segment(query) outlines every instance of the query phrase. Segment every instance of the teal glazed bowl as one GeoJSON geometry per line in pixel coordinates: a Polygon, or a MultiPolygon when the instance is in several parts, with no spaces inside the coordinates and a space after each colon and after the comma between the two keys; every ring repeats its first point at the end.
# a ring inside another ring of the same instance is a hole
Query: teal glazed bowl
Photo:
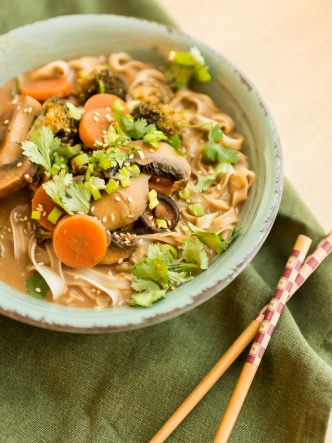
{"type": "Polygon", "coordinates": [[[0,84],[22,72],[60,58],[69,58],[87,55],[109,54],[118,51],[124,51],[139,59],[157,64],[164,62],[164,56],[172,49],[185,50],[196,45],[204,55],[214,80],[200,87],[200,91],[209,94],[235,121],[237,131],[245,136],[245,152],[249,157],[251,167],[257,176],[249,197],[241,212],[239,237],[226,252],[215,260],[207,270],[168,294],[166,298],[147,309],[143,308],[122,307],[102,310],[69,307],[52,304],[28,296],[0,282],[0,313],[17,320],[44,328],[72,332],[91,333],[121,331],[144,327],[169,319],[194,308],[218,293],[240,274],[258,252],[273,225],[280,204],[283,182],[282,153],[278,134],[270,114],[253,85],[225,58],[201,42],[164,25],[133,18],[111,15],[73,15],[54,18],[18,28],[0,37],[0,65],[6,68],[0,71],[0,84]]]}

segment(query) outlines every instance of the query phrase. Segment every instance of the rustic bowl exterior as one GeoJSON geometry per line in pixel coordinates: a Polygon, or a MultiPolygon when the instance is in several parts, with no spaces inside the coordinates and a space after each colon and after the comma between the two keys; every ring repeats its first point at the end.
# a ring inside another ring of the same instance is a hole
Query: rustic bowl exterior
{"type": "Polygon", "coordinates": [[[0,84],[22,72],[53,60],[88,55],[108,54],[123,50],[140,59],[161,65],[170,49],[186,50],[194,45],[202,51],[214,80],[197,88],[201,91],[210,94],[219,106],[235,120],[237,131],[245,136],[245,151],[257,176],[249,197],[242,210],[239,237],[226,252],[215,260],[210,267],[192,280],[168,294],[166,298],[147,309],[127,307],[101,310],[69,307],[52,304],[28,296],[0,282],[0,313],[23,322],[50,329],[74,332],[91,333],[120,331],[144,327],[168,319],[192,309],[215,295],[237,277],[256,255],[273,225],[280,203],[283,181],[282,153],[279,138],[271,117],[255,88],[229,61],[199,41],[164,25],[128,17],[109,15],[74,15],[54,18],[18,28],[0,37],[0,64],[3,68],[0,73],[0,84]]]}

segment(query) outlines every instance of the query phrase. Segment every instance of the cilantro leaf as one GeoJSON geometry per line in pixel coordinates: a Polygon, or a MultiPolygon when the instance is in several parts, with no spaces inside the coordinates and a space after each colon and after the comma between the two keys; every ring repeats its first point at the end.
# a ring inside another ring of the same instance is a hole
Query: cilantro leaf
{"type": "Polygon", "coordinates": [[[193,223],[188,222],[188,225],[193,233],[200,241],[213,249],[220,254],[224,252],[228,248],[231,243],[238,235],[238,231],[234,230],[230,238],[226,240],[222,235],[218,235],[215,231],[207,231],[203,229],[199,228],[192,224],[193,223]]]}
{"type": "Polygon", "coordinates": [[[159,142],[164,140],[167,141],[168,137],[162,131],[158,130],[154,124],[151,124],[150,127],[149,131],[145,133],[143,137],[143,141],[146,143],[150,144],[153,148],[157,149],[159,146],[159,142]]]}
{"type": "Polygon", "coordinates": [[[165,262],[157,257],[153,259],[149,258],[146,258],[136,264],[132,269],[132,273],[138,278],[151,280],[161,284],[160,285],[167,288],[168,282],[168,268],[165,262]]]}
{"type": "Polygon", "coordinates": [[[223,173],[227,173],[230,171],[231,165],[230,163],[226,162],[222,162],[217,165],[212,174],[211,174],[204,176],[200,176],[198,181],[197,183],[192,189],[197,192],[202,192],[209,188],[211,185],[216,179],[219,174],[223,173]]]}
{"type": "Polygon", "coordinates": [[[34,272],[26,281],[26,288],[29,294],[37,298],[42,298],[46,297],[49,287],[47,283],[43,277],[38,272],[34,272]]]}
{"type": "Polygon", "coordinates": [[[125,115],[117,113],[116,112],[115,116],[117,123],[115,126],[116,130],[122,132],[122,134],[134,140],[143,139],[144,142],[151,145],[156,149],[159,147],[159,142],[163,140],[167,141],[168,137],[161,131],[156,128],[155,124],[148,124],[146,119],[140,118],[136,120],[130,115],[125,115]]]}
{"type": "Polygon", "coordinates": [[[204,248],[203,244],[198,238],[194,237],[190,237],[186,239],[184,244],[182,256],[186,262],[195,264],[199,268],[203,270],[208,268],[208,256],[204,248]]]}
{"type": "Polygon", "coordinates": [[[142,279],[135,278],[132,283],[132,288],[138,292],[130,297],[129,304],[135,306],[149,307],[155,302],[161,299],[165,296],[166,290],[160,288],[158,284],[150,280],[142,279]]]}
{"type": "Polygon", "coordinates": [[[191,80],[194,79],[200,82],[207,82],[212,79],[204,59],[197,47],[192,47],[188,52],[170,52],[171,64],[166,69],[166,75],[172,87],[179,89],[186,88],[191,80]]]}
{"type": "Polygon", "coordinates": [[[203,161],[206,163],[223,162],[227,162],[232,164],[236,164],[239,160],[239,155],[236,151],[231,148],[225,147],[219,143],[223,137],[223,133],[220,126],[221,125],[213,124],[209,132],[208,139],[208,144],[204,147],[202,151],[203,157],[203,161]]]}
{"type": "Polygon", "coordinates": [[[61,142],[59,138],[54,136],[51,130],[47,127],[42,127],[40,130],[32,132],[29,137],[29,140],[22,142],[22,148],[23,154],[27,157],[34,163],[41,166],[51,175],[51,170],[53,162],[53,155],[57,150],[60,146],[61,142]]]}
{"type": "Polygon", "coordinates": [[[110,169],[114,167],[123,167],[124,162],[128,160],[128,154],[120,149],[116,147],[112,147],[106,150],[94,150],[91,159],[91,161],[95,169],[101,171],[105,171],[110,169]]]}
{"type": "Polygon", "coordinates": [[[79,212],[86,214],[89,212],[90,208],[91,193],[84,183],[80,183],[74,182],[72,174],[67,174],[64,176],[57,175],[50,181],[43,184],[43,187],[46,192],[52,199],[56,203],[64,209],[67,213],[72,214],[79,212]]]}

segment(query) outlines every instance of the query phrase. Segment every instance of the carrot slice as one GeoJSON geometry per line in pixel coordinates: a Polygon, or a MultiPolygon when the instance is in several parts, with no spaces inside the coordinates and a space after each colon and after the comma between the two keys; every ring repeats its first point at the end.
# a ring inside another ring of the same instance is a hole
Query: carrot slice
{"type": "Polygon", "coordinates": [[[118,101],[119,105],[123,108],[123,113],[128,115],[129,111],[127,105],[122,99],[115,95],[104,93],[102,94],[97,94],[90,97],[86,102],[84,106],[84,112],[88,111],[92,109],[108,107],[110,108],[110,113],[112,110],[112,106],[115,101],[118,101]]]}
{"type": "Polygon", "coordinates": [[[109,111],[105,108],[96,108],[88,111],[84,111],[82,118],[79,125],[79,135],[83,143],[88,147],[92,149],[98,149],[98,144],[103,144],[103,139],[104,131],[107,131],[111,123],[111,116],[109,111]]]}
{"type": "Polygon", "coordinates": [[[87,215],[78,215],[68,216],[61,219],[54,230],[53,241],[54,250],[59,259],[67,266],[77,269],[92,267],[99,263],[106,254],[107,246],[107,235],[105,229],[99,221],[94,217],[87,215]]]}
{"type": "Polygon", "coordinates": [[[50,79],[30,80],[28,79],[23,82],[22,86],[21,91],[23,95],[28,95],[38,100],[43,101],[47,99],[52,96],[65,97],[69,95],[72,91],[72,86],[66,77],[62,75],[62,77],[50,79]]]}
{"type": "Polygon", "coordinates": [[[41,210],[41,218],[36,221],[44,228],[52,232],[55,228],[55,225],[48,220],[47,218],[53,209],[57,208],[61,209],[51,198],[46,192],[41,185],[36,191],[32,199],[32,211],[41,210]]]}

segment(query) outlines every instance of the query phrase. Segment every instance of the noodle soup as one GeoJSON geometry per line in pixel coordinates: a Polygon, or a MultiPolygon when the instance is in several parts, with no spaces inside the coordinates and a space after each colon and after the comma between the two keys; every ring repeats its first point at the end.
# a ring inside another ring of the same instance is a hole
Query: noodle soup
{"type": "Polygon", "coordinates": [[[127,53],[115,53],[107,57],[84,57],[68,61],[58,60],[24,74],[1,87],[0,130],[1,141],[0,156],[0,276],[4,282],[30,295],[51,302],[70,306],[104,308],[127,304],[146,307],[167,296],[168,291],[188,281],[207,268],[216,255],[224,252],[234,239],[242,205],[246,200],[255,175],[242,151],[243,137],[234,130],[236,122],[215,105],[212,98],[193,89],[193,81],[206,82],[210,80],[209,70],[197,48],[192,48],[187,52],[179,53],[171,52],[164,66],[158,68],[134,59],[127,53]]]}

